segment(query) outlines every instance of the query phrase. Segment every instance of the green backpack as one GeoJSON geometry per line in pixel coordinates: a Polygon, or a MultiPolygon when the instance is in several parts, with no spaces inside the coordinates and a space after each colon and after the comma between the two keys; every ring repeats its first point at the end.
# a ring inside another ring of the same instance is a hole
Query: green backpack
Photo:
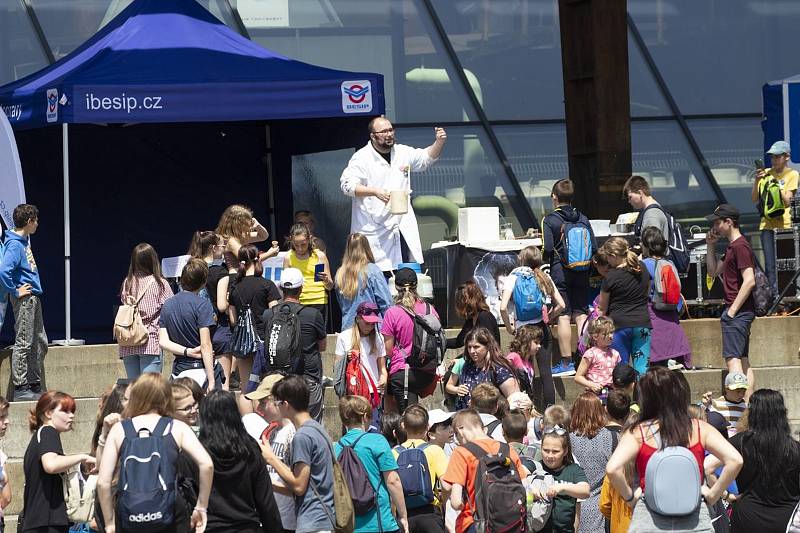
{"type": "Polygon", "coordinates": [[[783,216],[785,210],[785,206],[781,194],[781,187],[778,181],[773,176],[768,176],[759,182],[759,197],[758,210],[760,215],[765,218],[779,218],[783,216]]]}

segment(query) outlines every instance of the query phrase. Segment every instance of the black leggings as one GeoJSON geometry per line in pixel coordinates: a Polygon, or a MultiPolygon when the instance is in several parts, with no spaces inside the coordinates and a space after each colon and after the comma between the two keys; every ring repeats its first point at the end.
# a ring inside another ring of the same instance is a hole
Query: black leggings
{"type": "Polygon", "coordinates": [[[407,407],[418,403],[419,399],[419,393],[429,387],[435,376],[434,374],[417,370],[409,370],[408,389],[407,399],[404,398],[404,387],[405,371],[401,370],[391,375],[389,379],[388,391],[396,400],[398,412],[402,414],[407,407]]]}
{"type": "Polygon", "coordinates": [[[544,404],[545,409],[549,406],[555,404],[555,390],[551,367],[552,360],[551,355],[553,341],[549,326],[542,322],[532,325],[541,329],[543,334],[541,346],[536,355],[536,360],[540,378],[542,385],[544,404]]]}

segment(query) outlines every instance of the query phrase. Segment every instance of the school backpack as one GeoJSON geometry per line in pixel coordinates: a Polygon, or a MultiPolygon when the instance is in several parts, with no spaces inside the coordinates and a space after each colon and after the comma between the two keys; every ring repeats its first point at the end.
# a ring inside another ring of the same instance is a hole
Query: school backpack
{"type": "MultiPolygon", "coordinates": [[[[645,487],[644,500],[648,509],[654,513],[665,516],[682,516],[689,515],[697,511],[702,500],[700,471],[697,460],[690,450],[683,446],[673,446],[663,447],[659,432],[654,432],[657,451],[650,457],[645,470],[645,487]]],[[[647,430],[652,430],[650,425],[647,430]]]]}
{"type": "Polygon", "coordinates": [[[785,207],[781,193],[781,185],[774,177],[768,176],[760,181],[758,186],[759,194],[759,200],[757,206],[759,214],[763,217],[770,219],[782,217],[785,211],[785,207]]]}
{"type": "Polygon", "coordinates": [[[446,338],[440,321],[432,312],[430,304],[425,302],[425,314],[421,315],[410,311],[404,307],[399,306],[412,317],[414,323],[412,347],[410,355],[403,353],[409,368],[434,373],[444,359],[446,348],[446,338]]]}
{"type": "Polygon", "coordinates": [[[268,373],[298,373],[298,365],[301,359],[301,327],[299,314],[305,306],[295,303],[281,303],[269,310],[264,312],[263,321],[265,325],[264,370],[268,373]]]}
{"type": "Polygon", "coordinates": [[[407,448],[401,445],[395,446],[394,451],[398,453],[397,462],[399,475],[407,508],[413,509],[433,504],[434,498],[431,475],[428,462],[424,450],[430,445],[423,442],[420,446],[407,448]]]}
{"type": "Polygon", "coordinates": [[[341,467],[353,504],[354,511],[356,515],[361,515],[365,514],[373,509],[377,506],[377,492],[370,482],[366,469],[354,449],[359,440],[367,434],[366,432],[359,435],[350,445],[345,445],[340,440],[339,444],[342,448],[338,458],[338,462],[341,467]]]}
{"type": "Polygon", "coordinates": [[[533,461],[532,468],[528,468],[531,473],[524,481],[528,497],[527,525],[529,531],[536,532],[543,530],[549,519],[552,511],[553,503],[552,499],[539,499],[533,500],[531,492],[535,490],[541,493],[546,493],[555,483],[553,476],[545,472],[541,464],[537,461],[533,461]]]}
{"type": "Polygon", "coordinates": [[[95,497],[97,477],[96,475],[83,476],[80,465],[76,465],[61,474],[64,499],[66,505],[67,515],[68,519],[72,522],[81,523],[90,521],[94,518],[95,510],[95,497]]]}
{"type": "Polygon", "coordinates": [[[464,444],[466,448],[478,461],[476,469],[474,510],[473,514],[477,533],[517,532],[527,533],[527,511],[526,507],[527,497],[526,491],[515,465],[510,458],[510,449],[508,443],[501,443],[498,453],[490,454],[477,444],[472,442],[464,444]]]}
{"type": "Polygon", "coordinates": [[[171,431],[173,420],[167,417],[161,417],[152,432],[144,428],[136,430],[131,419],[125,419],[121,421],[124,432],[124,439],[120,448],[118,493],[116,512],[123,531],[155,531],[174,524],[174,508],[176,492],[176,476],[175,465],[167,460],[167,439],[164,434],[167,429],[171,431]],[[146,437],[139,437],[142,432],[148,433],[146,437]]]}
{"type": "Polygon", "coordinates": [[[592,249],[592,242],[591,238],[590,227],[580,220],[576,221],[572,221],[568,220],[562,216],[564,220],[561,227],[561,235],[562,251],[560,255],[560,259],[563,266],[568,269],[575,271],[584,271],[589,269],[591,265],[592,249]]]}
{"type": "MultiPolygon", "coordinates": [[[[251,310],[252,300],[242,308],[237,309],[237,320],[231,336],[231,341],[230,348],[232,353],[241,358],[245,358],[257,351],[261,340],[255,329],[251,310]]],[[[238,287],[233,290],[237,291],[238,287]]]]}
{"type": "Polygon", "coordinates": [[[666,211],[663,207],[658,204],[651,204],[643,209],[640,213],[634,225],[634,234],[638,240],[641,238],[642,226],[644,219],[644,213],[649,209],[656,208],[662,211],[667,220],[669,235],[663,235],[668,245],[670,259],[679,273],[684,274],[688,273],[690,265],[690,255],[689,250],[686,244],[686,237],[682,227],[673,216],[666,211]]]}
{"type": "Polygon", "coordinates": [[[363,363],[359,352],[355,351],[351,351],[347,356],[347,364],[345,368],[345,376],[346,394],[366,398],[373,409],[377,408],[381,402],[381,398],[377,390],[377,386],[372,378],[370,373],[363,363]]]}
{"type": "Polygon", "coordinates": [[[153,277],[135,299],[132,294],[125,294],[125,303],[119,306],[114,322],[113,331],[113,336],[119,345],[126,347],[139,346],[148,342],[148,331],[144,325],[138,308],[139,304],[147,291],[155,281],[153,277]]]}
{"type": "Polygon", "coordinates": [[[681,285],[677,270],[670,261],[661,259],[645,259],[645,263],[652,278],[652,284],[650,292],[650,300],[655,310],[662,311],[677,311],[680,305],[681,295],[681,285]]]}
{"type": "Polygon", "coordinates": [[[537,281],[536,277],[532,269],[528,267],[517,267],[512,272],[516,277],[512,294],[515,309],[516,321],[526,321],[541,320],[545,301],[543,292],[537,281]]]}

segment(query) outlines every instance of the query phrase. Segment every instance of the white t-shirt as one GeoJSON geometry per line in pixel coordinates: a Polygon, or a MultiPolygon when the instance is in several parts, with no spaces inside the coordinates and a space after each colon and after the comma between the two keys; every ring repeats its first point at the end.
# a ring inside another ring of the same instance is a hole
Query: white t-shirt
{"type": "MultiPolygon", "coordinates": [[[[273,453],[284,463],[288,452],[289,446],[296,432],[292,423],[287,422],[284,426],[273,433],[270,440],[273,453]]],[[[283,529],[292,531],[296,529],[296,512],[294,499],[291,495],[280,494],[273,490],[275,500],[280,512],[283,529]]],[[[246,430],[251,437],[260,442],[261,435],[269,424],[258,413],[250,413],[243,416],[242,420],[246,430]]],[[[273,485],[286,486],[273,467],[268,464],[267,468],[273,485]]]]}
{"type": "MultiPolygon", "coordinates": [[[[376,329],[375,334],[375,347],[376,351],[371,353],[372,344],[367,336],[360,339],[360,352],[362,364],[369,372],[373,382],[377,384],[380,376],[377,359],[386,356],[384,340],[382,336],[376,329]]],[[[352,328],[340,333],[337,338],[335,353],[338,356],[346,356],[350,351],[352,344],[352,328]]]]}

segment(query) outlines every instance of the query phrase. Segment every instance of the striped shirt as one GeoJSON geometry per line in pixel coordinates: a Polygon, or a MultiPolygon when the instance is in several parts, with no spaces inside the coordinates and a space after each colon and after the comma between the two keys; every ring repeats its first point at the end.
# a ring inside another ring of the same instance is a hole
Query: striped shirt
{"type": "Polygon", "coordinates": [[[711,409],[721,414],[729,424],[728,429],[728,434],[730,438],[735,435],[737,431],[737,425],[747,407],[747,403],[743,400],[740,402],[730,402],[723,396],[712,400],[711,409]]]}
{"type": "MultiPolygon", "coordinates": [[[[158,282],[150,284],[142,298],[138,308],[144,325],[148,332],[148,342],[144,345],[127,347],[119,346],[119,352],[120,357],[132,355],[161,355],[162,352],[159,345],[159,329],[161,309],[165,301],[173,295],[172,289],[164,279],[159,287],[158,282]]],[[[135,275],[132,287],[126,287],[124,280],[121,289],[121,303],[125,303],[125,295],[132,295],[135,299],[154,277],[150,275],[146,276],[135,275]]]]}

